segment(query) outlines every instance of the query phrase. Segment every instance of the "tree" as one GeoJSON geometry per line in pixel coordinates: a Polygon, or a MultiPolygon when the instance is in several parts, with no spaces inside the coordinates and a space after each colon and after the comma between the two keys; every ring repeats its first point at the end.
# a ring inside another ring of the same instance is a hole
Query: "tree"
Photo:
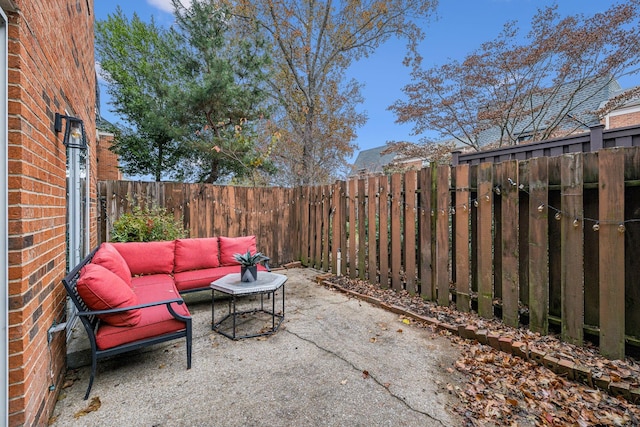
{"type": "Polygon", "coordinates": [[[112,149],[120,156],[123,172],[137,175],[152,174],[157,182],[164,176],[178,175],[185,148],[180,142],[180,138],[185,134],[184,130],[177,122],[177,113],[171,100],[172,85],[176,84],[178,71],[171,59],[178,43],[172,34],[155,25],[153,20],[148,24],[141,21],[136,14],[129,20],[118,6],[115,15],[110,15],[106,21],[96,21],[96,51],[107,85],[107,91],[111,95],[115,113],[122,115],[126,122],[134,126],[133,130],[123,126],[116,127],[116,136],[112,149]]]}
{"type": "Polygon", "coordinates": [[[133,174],[153,173],[155,179],[172,178],[212,183],[223,177],[251,176],[257,170],[272,171],[268,156],[275,140],[267,135],[261,138],[258,129],[267,112],[263,105],[265,94],[259,87],[268,58],[264,44],[255,38],[250,41],[230,38],[229,27],[232,18],[224,7],[211,0],[194,1],[188,10],[177,1],[173,3],[176,9],[176,25],[169,29],[142,22],[135,14],[130,22],[119,9],[105,21],[96,23],[96,47],[116,112],[122,115],[133,129],[120,126],[116,134],[114,150],[121,158],[125,172],[133,174]]]}
{"type": "MultiPolygon", "coordinates": [[[[598,115],[606,112],[592,105],[597,94],[608,89],[615,84],[615,78],[627,73],[637,73],[640,54],[639,0],[632,0],[623,4],[615,5],[605,12],[591,17],[581,15],[560,18],[556,6],[540,9],[533,19],[530,31],[524,42],[520,42],[519,31],[516,22],[508,22],[497,39],[485,43],[461,62],[452,61],[442,66],[424,70],[417,63],[412,73],[412,82],[403,89],[409,100],[398,100],[389,108],[396,113],[398,123],[413,122],[415,135],[430,131],[438,131],[443,138],[454,139],[459,143],[478,150],[487,141],[499,146],[516,144],[523,139],[534,141],[563,136],[598,123],[598,115]]],[[[630,91],[617,97],[616,102],[623,102],[634,94],[630,91]]],[[[610,103],[608,109],[615,107],[615,103],[610,103]]]]}
{"type": "Polygon", "coordinates": [[[289,184],[296,185],[328,182],[335,175],[335,171],[353,151],[356,128],[364,123],[366,116],[355,111],[355,106],[362,100],[359,92],[360,86],[354,81],[346,82],[344,72],[352,62],[370,54],[380,45],[392,37],[402,37],[408,40],[410,51],[424,36],[415,20],[428,17],[437,2],[430,0],[373,0],[363,1],[349,0],[337,3],[331,1],[239,0],[233,9],[234,15],[244,18],[241,37],[259,36],[270,41],[273,64],[268,83],[269,92],[278,109],[274,116],[272,125],[281,135],[279,154],[274,160],[285,172],[289,184]]]}
{"type": "Polygon", "coordinates": [[[195,118],[197,126],[192,142],[195,157],[193,161],[202,166],[202,174],[198,180],[205,182],[214,182],[224,175],[232,175],[237,178],[250,175],[258,169],[265,171],[274,171],[269,161],[269,155],[276,141],[267,134],[258,132],[265,127],[260,123],[268,114],[265,104],[266,94],[260,86],[265,79],[265,71],[270,62],[265,41],[258,36],[250,40],[231,37],[230,29],[236,20],[220,2],[211,0],[194,0],[187,9],[179,0],[173,0],[176,19],[176,30],[184,47],[177,54],[184,80],[174,98],[183,113],[183,123],[192,123],[195,118]]]}

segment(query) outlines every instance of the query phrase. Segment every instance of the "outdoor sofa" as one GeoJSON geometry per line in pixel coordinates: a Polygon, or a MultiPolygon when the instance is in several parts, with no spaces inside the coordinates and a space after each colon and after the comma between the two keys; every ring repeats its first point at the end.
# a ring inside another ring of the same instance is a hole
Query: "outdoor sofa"
{"type": "MultiPolygon", "coordinates": [[[[104,243],[95,249],[63,279],[63,283],[87,332],[91,347],[92,361],[90,380],[84,399],[89,397],[99,359],[182,337],[186,338],[187,370],[191,368],[192,330],[191,315],[180,294],[210,289],[211,282],[231,273],[240,273],[240,266],[233,256],[237,253],[256,252],[256,236],[199,238],[152,242],[104,243]]],[[[267,263],[259,266],[259,270],[270,270],[267,263]]]]}

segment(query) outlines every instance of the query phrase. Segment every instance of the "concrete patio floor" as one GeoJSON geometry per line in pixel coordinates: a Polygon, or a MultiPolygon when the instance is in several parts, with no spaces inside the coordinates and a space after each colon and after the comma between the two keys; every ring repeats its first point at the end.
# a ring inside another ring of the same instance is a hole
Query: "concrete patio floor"
{"type": "MultiPolygon", "coordinates": [[[[53,426],[421,426],[454,426],[462,423],[452,409],[460,403],[455,394],[448,391],[447,386],[455,386],[460,377],[452,367],[459,354],[458,350],[448,339],[434,335],[428,328],[403,323],[399,316],[319,285],[314,280],[319,272],[312,269],[297,268],[277,272],[287,275],[285,318],[278,332],[273,336],[233,341],[211,330],[211,296],[209,292],[187,295],[185,299],[194,319],[192,369],[187,370],[184,339],[98,362],[97,374],[89,400],[83,400],[89,377],[88,365],[72,370],[68,376],[74,384],[62,390],[51,421],[53,426]],[[77,416],[96,396],[100,402],[99,409],[77,416]]],[[[247,324],[259,329],[265,326],[265,318],[247,324]]],[[[260,304],[254,297],[243,299],[243,304],[260,304]]],[[[219,301],[215,307],[225,311],[227,302],[219,301]]],[[[280,298],[279,293],[276,297],[276,312],[280,298]]]]}

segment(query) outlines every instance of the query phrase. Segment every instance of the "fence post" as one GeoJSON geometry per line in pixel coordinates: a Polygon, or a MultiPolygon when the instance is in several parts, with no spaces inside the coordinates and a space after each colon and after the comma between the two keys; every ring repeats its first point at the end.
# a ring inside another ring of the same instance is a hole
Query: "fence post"
{"type": "Polygon", "coordinates": [[[594,152],[598,151],[603,148],[603,135],[604,125],[597,125],[590,128],[590,152],[594,152]]]}

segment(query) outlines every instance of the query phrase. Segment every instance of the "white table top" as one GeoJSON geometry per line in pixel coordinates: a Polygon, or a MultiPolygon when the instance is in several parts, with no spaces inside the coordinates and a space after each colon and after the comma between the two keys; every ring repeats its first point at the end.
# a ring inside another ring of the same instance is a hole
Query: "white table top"
{"type": "Polygon", "coordinates": [[[232,295],[239,295],[274,291],[281,287],[288,279],[286,275],[262,271],[258,271],[257,280],[253,282],[240,282],[240,273],[229,274],[211,283],[210,287],[214,290],[220,291],[232,295]]]}

